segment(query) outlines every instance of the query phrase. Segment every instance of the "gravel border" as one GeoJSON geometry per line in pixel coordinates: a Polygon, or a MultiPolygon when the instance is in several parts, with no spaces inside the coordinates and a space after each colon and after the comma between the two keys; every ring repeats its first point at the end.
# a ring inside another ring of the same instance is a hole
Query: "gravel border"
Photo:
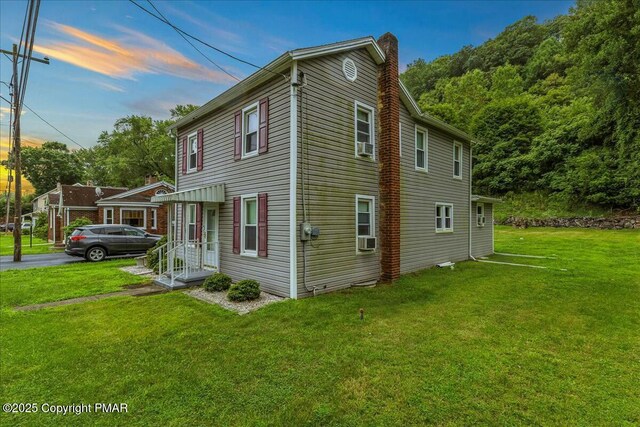
{"type": "Polygon", "coordinates": [[[262,291],[258,299],[252,301],[236,302],[229,301],[227,298],[227,292],[208,292],[201,288],[196,288],[185,291],[184,293],[202,301],[212,304],[216,304],[225,309],[236,312],[241,315],[243,315],[259,309],[266,305],[284,300],[284,298],[263,292],[262,291]]]}
{"type": "Polygon", "coordinates": [[[147,276],[151,278],[156,278],[157,276],[153,270],[146,267],[132,266],[129,266],[125,267],[121,267],[120,270],[134,275],[145,276],[147,276]]]}

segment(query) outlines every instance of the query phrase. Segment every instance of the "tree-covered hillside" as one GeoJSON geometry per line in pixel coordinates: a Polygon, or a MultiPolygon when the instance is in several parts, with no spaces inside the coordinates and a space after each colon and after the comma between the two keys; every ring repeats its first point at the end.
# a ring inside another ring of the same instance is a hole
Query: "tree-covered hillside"
{"type": "Polygon", "coordinates": [[[474,135],[477,139],[474,149],[474,191],[493,195],[544,190],[567,199],[614,207],[637,207],[640,203],[640,0],[579,1],[568,15],[542,23],[529,16],[509,26],[495,38],[477,47],[466,46],[454,54],[440,57],[430,62],[419,59],[410,64],[402,79],[424,110],[474,135]]]}

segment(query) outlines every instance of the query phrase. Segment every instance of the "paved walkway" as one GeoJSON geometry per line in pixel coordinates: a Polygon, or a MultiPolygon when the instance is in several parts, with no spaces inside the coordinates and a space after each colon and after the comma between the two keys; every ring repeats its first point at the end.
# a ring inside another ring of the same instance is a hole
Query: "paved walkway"
{"type": "Polygon", "coordinates": [[[122,291],[104,294],[76,298],[52,302],[31,305],[18,307],[14,307],[16,311],[32,311],[45,308],[62,306],[100,300],[111,297],[120,296],[142,296],[168,292],[164,287],[153,285],[127,289],[122,291]]]}

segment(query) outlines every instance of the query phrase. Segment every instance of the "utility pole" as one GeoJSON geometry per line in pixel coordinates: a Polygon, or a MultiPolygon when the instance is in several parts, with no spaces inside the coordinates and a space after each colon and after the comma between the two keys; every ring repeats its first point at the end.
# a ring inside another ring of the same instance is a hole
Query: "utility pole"
{"type": "Polygon", "coordinates": [[[31,60],[47,64],[49,64],[48,58],[40,59],[32,58],[33,47],[38,13],[40,4],[40,0],[30,0],[25,17],[26,29],[21,38],[21,45],[24,49],[24,53],[20,54],[18,45],[14,44],[11,52],[0,49],[0,53],[11,54],[13,63],[13,112],[14,116],[13,131],[14,144],[13,145],[13,154],[15,178],[14,227],[13,233],[14,239],[14,252],[13,261],[17,262],[21,261],[22,252],[21,225],[22,202],[21,161],[21,144],[20,121],[21,109],[29,71],[29,67],[31,60]],[[18,77],[18,58],[23,58],[21,75],[18,77]]]}
{"type": "Polygon", "coordinates": [[[22,189],[21,176],[21,157],[20,148],[21,144],[20,123],[20,114],[19,110],[20,100],[20,94],[18,86],[18,75],[17,71],[18,53],[18,48],[17,44],[13,44],[13,50],[12,55],[13,59],[14,95],[14,143],[13,147],[14,153],[15,189],[14,214],[14,228],[13,232],[14,240],[14,254],[13,261],[17,262],[21,261],[21,251],[22,247],[21,236],[21,214],[22,210],[21,201],[22,196],[21,193],[22,189]]]}

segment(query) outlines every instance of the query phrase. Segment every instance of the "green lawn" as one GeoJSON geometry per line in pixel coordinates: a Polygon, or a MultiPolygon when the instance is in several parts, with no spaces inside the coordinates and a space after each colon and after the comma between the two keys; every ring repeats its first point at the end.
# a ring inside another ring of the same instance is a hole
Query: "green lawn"
{"type": "MultiPolygon", "coordinates": [[[[498,221],[502,221],[512,216],[521,218],[536,219],[580,217],[605,217],[614,215],[614,212],[601,206],[589,204],[583,201],[578,202],[570,200],[565,196],[550,194],[543,192],[529,192],[527,193],[509,194],[500,198],[503,202],[495,205],[494,218],[498,221]]],[[[626,211],[627,214],[634,212],[626,211]]]]}
{"type": "MultiPolygon", "coordinates": [[[[529,259],[525,262],[555,267],[547,270],[472,262],[458,263],[454,269],[432,269],[403,277],[397,284],[365,289],[354,289],[310,299],[277,303],[242,317],[176,292],[139,298],[122,297],[32,312],[1,311],[1,338],[0,395],[2,402],[76,403],[126,402],[130,411],[126,414],[91,414],[56,416],[46,414],[0,415],[2,425],[124,425],[406,425],[429,424],[466,425],[640,425],[640,231],[561,230],[497,228],[496,247],[498,251],[558,256],[557,260],[529,259]],[[359,321],[358,309],[365,309],[365,321],[359,321]]],[[[57,275],[44,279],[40,298],[15,290],[20,284],[0,273],[0,284],[10,306],[61,297],[50,285],[57,275]]],[[[89,265],[84,263],[77,288],[90,287],[89,265]]]]}
{"type": "Polygon", "coordinates": [[[118,267],[134,265],[135,261],[128,259],[120,259],[96,263],[75,263],[60,266],[19,270],[10,270],[0,273],[0,308],[6,308],[27,305],[119,291],[126,285],[146,283],[149,279],[142,276],[137,276],[121,271],[118,267]]]}
{"type": "MultiPolygon", "coordinates": [[[[22,255],[50,253],[62,249],[52,249],[52,245],[45,240],[34,237],[33,236],[32,247],[29,247],[29,234],[22,235],[22,255]]],[[[14,242],[13,235],[10,233],[0,232],[0,256],[9,255],[13,255],[14,247],[14,242]]]]}

